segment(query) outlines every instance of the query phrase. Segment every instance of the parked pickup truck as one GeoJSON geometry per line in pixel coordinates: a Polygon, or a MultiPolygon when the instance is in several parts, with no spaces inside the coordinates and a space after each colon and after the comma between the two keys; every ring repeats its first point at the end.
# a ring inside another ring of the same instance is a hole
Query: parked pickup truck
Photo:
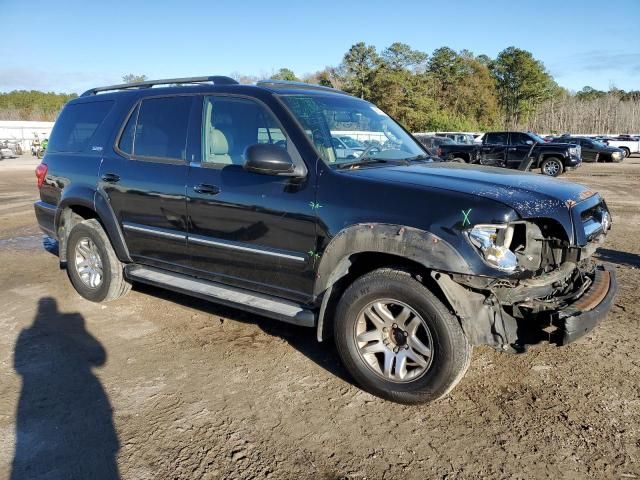
{"type": "Polygon", "coordinates": [[[633,137],[629,135],[622,135],[611,139],[607,139],[606,142],[609,146],[618,148],[624,151],[626,158],[635,153],[640,153],[640,139],[633,137]]]}
{"type": "Polygon", "coordinates": [[[458,143],[447,137],[419,134],[414,134],[415,138],[432,154],[446,161],[461,163],[479,163],[480,150],[477,145],[469,144],[464,144],[458,143]]]}
{"type": "Polygon", "coordinates": [[[489,132],[484,135],[480,147],[480,155],[479,164],[505,167],[514,169],[527,170],[539,168],[543,174],[555,177],[568,170],[572,170],[578,167],[582,161],[581,146],[571,143],[548,143],[540,137],[532,133],[524,132],[489,132]]]}
{"type": "MultiPolygon", "coordinates": [[[[412,403],[434,400],[447,394],[466,373],[474,345],[488,345],[502,352],[524,352],[527,345],[545,342],[564,346],[594,329],[612,307],[616,290],[615,271],[592,257],[611,229],[611,216],[602,195],[582,185],[510,170],[432,161],[426,150],[393,119],[370,103],[331,88],[273,80],[245,86],[225,76],[161,80],[94,88],[67,103],[57,119],[44,158],[35,171],[39,193],[34,212],[42,230],[58,240],[60,260],[78,294],[90,301],[103,302],[124,296],[135,282],[150,284],[316,330],[318,340],[334,339],[341,359],[355,381],[370,392],[398,402],[412,403]],[[356,159],[338,158],[330,131],[335,118],[389,141],[368,146],[356,159]]],[[[554,158],[560,158],[566,149],[555,145],[554,158]]],[[[580,354],[578,348],[563,355],[580,354]]],[[[141,312],[153,319],[154,311],[141,312]]]]}

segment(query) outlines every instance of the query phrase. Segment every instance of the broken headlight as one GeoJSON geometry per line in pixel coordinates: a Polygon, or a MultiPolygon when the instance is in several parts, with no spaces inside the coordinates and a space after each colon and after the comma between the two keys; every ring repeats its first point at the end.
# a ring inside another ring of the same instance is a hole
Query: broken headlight
{"type": "Polygon", "coordinates": [[[513,236],[514,226],[504,225],[477,225],[467,232],[471,242],[479,251],[486,263],[497,269],[504,271],[511,272],[515,270],[517,266],[517,259],[515,254],[509,249],[513,236]]]}

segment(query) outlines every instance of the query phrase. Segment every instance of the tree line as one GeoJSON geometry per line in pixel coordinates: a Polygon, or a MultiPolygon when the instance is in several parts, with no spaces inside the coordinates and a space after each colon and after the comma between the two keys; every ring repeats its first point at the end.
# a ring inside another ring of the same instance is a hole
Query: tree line
{"type": "MultiPolygon", "coordinates": [[[[350,47],[339,64],[299,77],[289,68],[282,68],[270,74],[255,75],[231,74],[241,83],[250,83],[267,78],[305,82],[337,88],[376,104],[404,125],[409,131],[484,131],[503,128],[531,130],[543,133],[637,133],[640,129],[640,91],[627,92],[614,88],[605,92],[587,86],[577,92],[572,92],[558,85],[541,61],[525,50],[514,47],[507,47],[494,58],[464,50],[458,52],[444,46],[429,53],[413,49],[407,44],[396,42],[381,51],[361,41],[350,47]]],[[[0,94],[0,119],[53,120],[63,104],[75,95],[19,91],[0,94]]],[[[128,74],[121,79],[126,83],[145,80],[146,75],[128,74]]]]}
{"type": "Polygon", "coordinates": [[[51,121],[55,120],[60,110],[65,103],[78,96],[75,94],[68,94],[48,92],[19,90],[6,93],[0,93],[0,120],[20,120],[51,121]]]}

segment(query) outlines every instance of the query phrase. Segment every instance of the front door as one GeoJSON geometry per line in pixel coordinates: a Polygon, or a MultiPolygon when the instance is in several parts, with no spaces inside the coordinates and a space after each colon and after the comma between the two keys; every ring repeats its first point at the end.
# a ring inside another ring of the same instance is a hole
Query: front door
{"type": "Polygon", "coordinates": [[[187,181],[189,232],[189,247],[193,267],[202,275],[244,288],[302,301],[307,300],[312,293],[314,252],[316,245],[316,227],[314,178],[310,168],[303,180],[290,177],[264,175],[245,171],[243,153],[248,146],[258,143],[269,143],[279,145],[286,149],[301,169],[306,170],[301,158],[269,108],[253,99],[220,95],[203,97],[202,106],[202,136],[200,161],[191,163],[187,181]]]}
{"type": "Polygon", "coordinates": [[[521,163],[528,158],[529,154],[532,150],[533,142],[532,138],[525,134],[520,132],[512,132],[509,137],[509,145],[506,154],[506,166],[509,168],[518,169],[521,163]]]}
{"type": "Polygon", "coordinates": [[[144,98],[132,112],[118,141],[114,152],[105,154],[100,170],[99,188],[105,193],[122,229],[131,256],[137,262],[169,268],[173,266],[188,266],[189,258],[186,241],[187,230],[185,185],[187,180],[188,168],[186,161],[186,141],[190,115],[194,97],[188,96],[144,98]]]}
{"type": "Polygon", "coordinates": [[[480,163],[484,165],[497,166],[504,166],[506,150],[508,143],[508,133],[504,132],[491,132],[486,134],[481,147],[481,158],[480,163]]]}
{"type": "Polygon", "coordinates": [[[571,141],[568,143],[578,143],[581,147],[582,158],[584,162],[596,162],[598,157],[598,150],[591,140],[585,139],[580,139],[576,141],[571,141]]]}

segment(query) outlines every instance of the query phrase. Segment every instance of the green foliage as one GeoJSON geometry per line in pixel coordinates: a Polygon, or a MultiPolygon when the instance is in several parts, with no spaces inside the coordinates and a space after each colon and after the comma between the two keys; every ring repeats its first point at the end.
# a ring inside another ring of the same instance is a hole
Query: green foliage
{"type": "Polygon", "coordinates": [[[74,94],[58,94],[51,92],[47,93],[33,90],[31,91],[22,90],[5,93],[0,93],[0,119],[15,120],[40,120],[53,121],[64,104],[78,95],[74,94]]]}
{"type": "Polygon", "coordinates": [[[142,82],[147,80],[147,76],[143,74],[141,75],[134,74],[130,73],[130,74],[123,75],[122,78],[123,83],[133,83],[142,82]]]}
{"type": "Polygon", "coordinates": [[[296,77],[295,73],[291,70],[287,68],[280,68],[277,73],[271,76],[271,79],[275,80],[296,81],[300,81],[300,79],[296,77]]]}
{"type": "Polygon", "coordinates": [[[376,70],[380,63],[380,59],[374,46],[368,46],[363,42],[359,42],[351,47],[344,56],[340,69],[343,73],[345,81],[344,90],[352,94],[361,98],[369,98],[371,94],[372,86],[375,79],[376,70]]]}
{"type": "Polygon", "coordinates": [[[508,127],[514,128],[521,123],[526,122],[542,103],[553,96],[554,91],[557,86],[540,61],[536,60],[530,52],[513,47],[509,47],[498,54],[495,61],[491,62],[491,69],[496,82],[499,100],[505,115],[505,122],[508,127]]]}

